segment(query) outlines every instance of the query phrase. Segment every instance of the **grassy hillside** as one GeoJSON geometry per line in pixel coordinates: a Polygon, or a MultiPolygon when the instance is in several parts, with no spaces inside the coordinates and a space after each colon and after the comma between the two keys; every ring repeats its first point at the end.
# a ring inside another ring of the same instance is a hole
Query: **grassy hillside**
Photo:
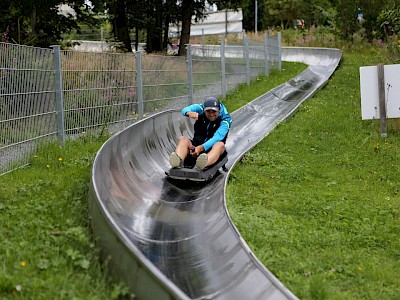
{"type": "Polygon", "coordinates": [[[379,120],[361,121],[359,78],[359,66],[391,63],[376,49],[359,51],[345,51],[342,63],[326,87],[304,103],[294,117],[281,124],[248,154],[242,160],[233,170],[227,189],[227,203],[230,214],[242,235],[259,259],[293,292],[301,299],[398,299],[400,292],[400,276],[397,271],[400,267],[400,215],[399,174],[400,144],[399,123],[395,120],[389,120],[387,139],[380,136],[379,120]]]}

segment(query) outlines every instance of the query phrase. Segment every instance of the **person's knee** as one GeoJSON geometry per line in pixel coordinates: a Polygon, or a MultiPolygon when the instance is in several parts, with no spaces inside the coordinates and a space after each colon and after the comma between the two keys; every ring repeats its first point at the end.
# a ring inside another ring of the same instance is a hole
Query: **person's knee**
{"type": "Polygon", "coordinates": [[[183,136],[181,136],[177,139],[180,141],[188,140],[187,139],[187,137],[183,136]]]}
{"type": "Polygon", "coordinates": [[[214,144],[213,149],[214,149],[218,150],[221,155],[225,150],[225,144],[222,142],[216,142],[218,143],[214,144]]]}
{"type": "Polygon", "coordinates": [[[184,136],[180,136],[178,140],[178,143],[181,144],[189,145],[190,144],[190,140],[186,137],[184,136]]]}

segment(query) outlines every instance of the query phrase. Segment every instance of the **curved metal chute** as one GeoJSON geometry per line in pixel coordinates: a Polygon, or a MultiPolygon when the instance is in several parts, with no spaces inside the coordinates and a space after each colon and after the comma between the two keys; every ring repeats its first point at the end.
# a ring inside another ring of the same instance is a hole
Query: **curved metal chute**
{"type": "Polygon", "coordinates": [[[272,90],[232,113],[233,124],[226,144],[229,160],[226,165],[228,172],[220,172],[207,184],[178,184],[167,179],[165,171],[169,169],[168,158],[170,152],[174,151],[178,137],[184,134],[192,135],[192,124],[190,119],[182,117],[179,111],[167,111],[152,116],[132,125],[111,138],[102,146],[95,159],[92,171],[89,205],[93,231],[100,244],[104,258],[109,261],[109,267],[114,276],[128,284],[137,299],[297,299],[255,256],[237,231],[228,214],[225,202],[225,187],[230,170],[241,157],[274,129],[277,124],[294,113],[301,103],[312,96],[326,83],[337,67],[341,58],[341,51],[337,49],[311,48],[283,48],[283,60],[306,63],[310,66],[296,77],[272,90]]]}

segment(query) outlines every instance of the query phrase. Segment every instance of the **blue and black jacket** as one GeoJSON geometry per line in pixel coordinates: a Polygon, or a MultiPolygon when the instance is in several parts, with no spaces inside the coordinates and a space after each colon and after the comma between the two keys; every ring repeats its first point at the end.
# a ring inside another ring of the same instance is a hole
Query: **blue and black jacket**
{"type": "Polygon", "coordinates": [[[221,102],[219,114],[216,120],[212,122],[207,119],[204,113],[204,104],[193,104],[186,107],[182,109],[182,113],[185,117],[187,112],[196,112],[200,115],[198,119],[194,125],[194,130],[193,145],[196,146],[203,145],[205,152],[208,152],[216,142],[222,141],[225,143],[232,122],[232,118],[225,107],[221,102]]]}

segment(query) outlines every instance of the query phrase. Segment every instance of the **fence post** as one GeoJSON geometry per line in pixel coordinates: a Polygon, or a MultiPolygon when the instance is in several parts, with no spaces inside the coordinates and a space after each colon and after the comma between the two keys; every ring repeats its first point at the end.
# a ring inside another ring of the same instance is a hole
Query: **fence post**
{"type": "Polygon", "coordinates": [[[192,69],[192,56],[191,49],[192,49],[190,44],[187,44],[187,66],[188,84],[188,105],[193,104],[193,94],[192,69]]]}
{"type": "Polygon", "coordinates": [[[225,65],[225,41],[223,37],[221,40],[220,52],[221,64],[221,85],[222,97],[225,98],[226,96],[226,84],[225,65]]]}
{"type": "Polygon", "coordinates": [[[268,40],[268,33],[265,33],[264,36],[264,71],[265,75],[268,75],[269,73],[269,57],[268,40]]]}
{"type": "Polygon", "coordinates": [[[244,56],[246,67],[246,82],[249,87],[250,83],[250,70],[249,53],[248,38],[246,34],[244,37],[244,47],[243,52],[244,50],[244,56]]]}
{"type": "Polygon", "coordinates": [[[143,99],[143,91],[142,70],[142,56],[140,51],[136,51],[135,53],[136,67],[136,75],[137,95],[137,106],[139,118],[142,119],[143,117],[144,110],[143,99]]]}
{"type": "Polygon", "coordinates": [[[205,57],[205,42],[204,29],[202,29],[202,56],[205,57]]]}
{"type": "Polygon", "coordinates": [[[377,68],[378,76],[378,87],[379,103],[380,115],[380,119],[381,137],[387,138],[387,125],[386,121],[387,117],[386,111],[385,90],[384,64],[378,64],[377,68]]]}
{"type": "Polygon", "coordinates": [[[282,65],[282,54],[281,37],[281,32],[278,32],[277,36],[278,38],[278,70],[281,71],[282,65]]]}
{"type": "Polygon", "coordinates": [[[62,83],[62,73],[61,54],[60,45],[52,45],[53,51],[54,68],[55,82],[55,89],[56,111],[57,135],[60,141],[64,144],[65,142],[65,129],[64,125],[65,123],[64,109],[63,90],[62,83]]]}

